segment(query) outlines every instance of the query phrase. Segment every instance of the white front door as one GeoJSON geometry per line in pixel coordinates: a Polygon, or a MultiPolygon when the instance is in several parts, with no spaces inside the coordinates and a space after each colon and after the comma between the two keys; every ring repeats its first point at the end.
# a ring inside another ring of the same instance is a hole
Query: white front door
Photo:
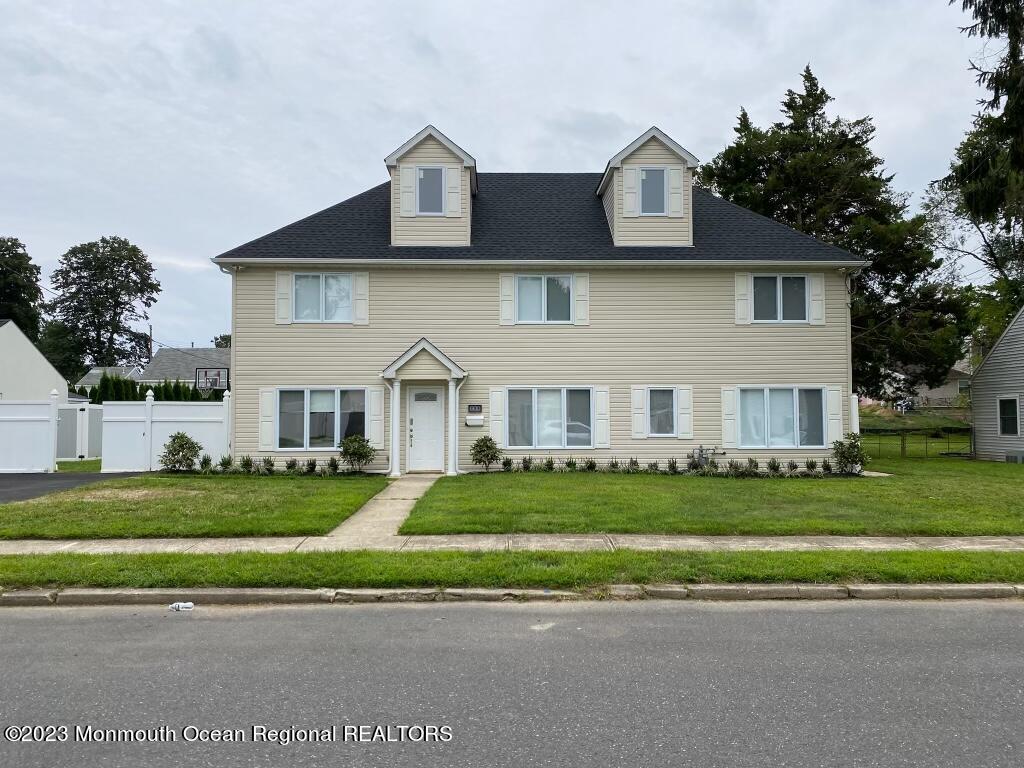
{"type": "Polygon", "coordinates": [[[408,454],[407,467],[408,471],[442,471],[444,462],[444,422],[443,389],[439,387],[410,387],[408,394],[407,414],[408,454]]]}

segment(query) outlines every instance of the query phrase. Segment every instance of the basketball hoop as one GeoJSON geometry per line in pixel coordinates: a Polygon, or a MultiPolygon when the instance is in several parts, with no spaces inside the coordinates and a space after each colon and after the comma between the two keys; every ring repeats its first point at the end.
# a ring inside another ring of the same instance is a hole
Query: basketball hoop
{"type": "Polygon", "coordinates": [[[201,379],[196,388],[200,396],[204,400],[209,400],[214,390],[212,383],[209,379],[201,379]]]}

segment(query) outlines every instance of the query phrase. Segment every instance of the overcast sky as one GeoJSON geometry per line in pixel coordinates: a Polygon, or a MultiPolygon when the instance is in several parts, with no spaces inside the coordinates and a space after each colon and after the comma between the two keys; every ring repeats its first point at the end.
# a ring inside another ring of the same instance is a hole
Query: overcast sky
{"type": "Polygon", "coordinates": [[[709,159],[729,142],[740,104],[761,124],[773,121],[786,88],[799,86],[800,70],[809,62],[843,116],[873,115],[878,132],[874,150],[884,158],[898,189],[916,193],[943,172],[976,107],[979,91],[967,66],[980,44],[957,31],[966,18],[943,0],[875,1],[564,2],[338,2],[53,2],[0,0],[0,236],[18,236],[47,274],[67,247],[105,235],[125,235],[154,261],[163,291],[151,314],[157,341],[203,345],[230,326],[229,280],[208,262],[221,252],[387,180],[383,157],[430,122],[475,156],[481,171],[600,171],[608,158],[654,123],[703,160],[709,159]]]}

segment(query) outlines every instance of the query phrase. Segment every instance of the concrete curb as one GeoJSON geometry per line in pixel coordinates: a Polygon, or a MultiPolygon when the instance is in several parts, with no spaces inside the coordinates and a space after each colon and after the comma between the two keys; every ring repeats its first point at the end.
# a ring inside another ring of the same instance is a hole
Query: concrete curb
{"type": "Polygon", "coordinates": [[[839,585],[803,584],[618,584],[584,591],[529,589],[452,588],[349,588],[345,589],[257,588],[202,588],[104,589],[100,588],[34,589],[0,591],[0,607],[63,606],[168,605],[173,602],[188,601],[200,605],[267,605],[328,603],[349,604],[448,602],[544,602],[594,600],[640,600],[644,599],[722,601],[783,600],[952,600],[1024,598],[1024,585],[998,584],[861,584],[839,585]]]}

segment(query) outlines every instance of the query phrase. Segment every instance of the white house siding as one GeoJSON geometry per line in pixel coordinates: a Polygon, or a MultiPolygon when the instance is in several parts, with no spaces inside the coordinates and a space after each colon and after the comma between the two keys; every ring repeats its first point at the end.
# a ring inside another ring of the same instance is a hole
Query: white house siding
{"type": "MultiPolygon", "coordinates": [[[[499,325],[498,279],[509,268],[463,267],[431,269],[390,268],[370,271],[370,321],[368,326],[274,325],[275,268],[246,268],[235,277],[234,338],[235,451],[239,454],[267,453],[258,447],[258,392],[261,387],[301,385],[381,385],[380,372],[421,337],[426,337],[470,374],[460,391],[459,468],[471,470],[468,453],[472,441],[489,432],[489,388],[510,385],[589,385],[610,387],[610,448],[585,450],[540,449],[507,451],[510,455],[620,457],[651,461],[683,456],[698,445],[722,445],[721,387],[744,384],[808,384],[841,387],[843,431],[849,430],[849,382],[847,293],[843,276],[836,271],[825,273],[826,321],[824,325],[735,325],[735,269],[718,268],[590,268],[590,326],[499,325]],[[632,439],[631,434],[630,386],[640,384],[692,385],[694,439],[632,439]],[[464,423],[468,404],[483,405],[484,426],[467,428],[464,423]]],[[[447,380],[446,370],[422,353],[399,371],[399,378],[447,380]]],[[[828,451],[804,449],[729,450],[729,456],[821,457],[828,451]]],[[[387,466],[387,425],[384,447],[374,468],[387,466]]],[[[391,423],[386,401],[384,425],[391,423]]]]}
{"type": "Polygon", "coordinates": [[[999,397],[1014,396],[1018,397],[1018,431],[1024,430],[1024,309],[1016,317],[1002,337],[972,378],[972,410],[974,422],[974,438],[976,455],[982,459],[1004,461],[1008,451],[1024,452],[1024,435],[1012,436],[1001,436],[998,432],[997,410],[999,397]]]}
{"type": "Polygon", "coordinates": [[[67,382],[61,375],[13,322],[9,321],[0,325],[0,400],[24,400],[49,402],[50,395],[53,390],[57,390],[59,402],[67,402],[68,386],[67,382]]]}
{"type": "Polygon", "coordinates": [[[437,140],[428,136],[401,158],[391,174],[391,236],[393,245],[469,245],[471,234],[471,202],[470,170],[462,167],[464,161],[437,140]],[[451,167],[458,166],[461,170],[461,213],[460,217],[434,216],[401,216],[400,193],[400,171],[402,166],[428,165],[451,167]]]}
{"type": "MultiPolygon", "coordinates": [[[[624,217],[623,211],[622,170],[615,168],[611,184],[614,215],[612,230],[614,243],[620,246],[689,246],[693,244],[692,231],[692,171],[685,167],[683,171],[683,217],[655,216],[624,217]]],[[[656,138],[651,138],[622,161],[623,167],[651,165],[678,166],[684,162],[656,138]]]]}

